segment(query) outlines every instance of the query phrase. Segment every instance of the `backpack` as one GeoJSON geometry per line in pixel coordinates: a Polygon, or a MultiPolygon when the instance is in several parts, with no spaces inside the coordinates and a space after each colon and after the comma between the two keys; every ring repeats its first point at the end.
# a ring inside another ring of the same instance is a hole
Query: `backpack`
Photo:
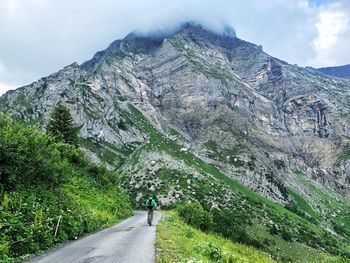
{"type": "Polygon", "coordinates": [[[152,201],[150,198],[147,203],[147,207],[148,209],[152,209],[153,207],[152,201]]]}

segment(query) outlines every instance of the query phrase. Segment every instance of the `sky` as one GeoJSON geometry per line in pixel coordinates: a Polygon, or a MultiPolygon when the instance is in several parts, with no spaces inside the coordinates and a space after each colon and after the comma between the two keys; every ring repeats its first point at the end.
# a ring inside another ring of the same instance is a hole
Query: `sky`
{"type": "Polygon", "coordinates": [[[293,64],[317,67],[332,66],[350,64],[350,0],[127,0],[15,0],[0,0],[0,95],[8,90],[32,83],[42,77],[49,75],[74,62],[81,63],[91,58],[95,52],[105,49],[112,41],[122,38],[131,31],[136,30],[145,33],[159,29],[164,29],[186,21],[195,21],[215,27],[226,24],[234,27],[239,38],[263,46],[265,52],[293,64]]]}

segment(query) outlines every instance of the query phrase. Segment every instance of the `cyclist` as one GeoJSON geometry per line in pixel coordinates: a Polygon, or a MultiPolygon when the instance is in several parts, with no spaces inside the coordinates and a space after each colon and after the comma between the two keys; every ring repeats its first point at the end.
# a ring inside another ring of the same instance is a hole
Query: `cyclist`
{"type": "Polygon", "coordinates": [[[152,224],[153,214],[153,210],[154,210],[156,206],[156,202],[155,201],[152,197],[153,196],[149,196],[149,197],[146,201],[146,203],[145,203],[148,210],[147,217],[147,221],[150,227],[152,224]]]}

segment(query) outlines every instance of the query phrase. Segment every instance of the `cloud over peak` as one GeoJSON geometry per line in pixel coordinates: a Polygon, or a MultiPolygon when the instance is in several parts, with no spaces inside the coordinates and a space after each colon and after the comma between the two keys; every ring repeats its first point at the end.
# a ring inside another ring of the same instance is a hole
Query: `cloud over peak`
{"type": "Polygon", "coordinates": [[[239,0],[235,1],[225,0],[176,0],[164,2],[163,0],[145,0],[141,1],[103,0],[98,1],[84,0],[60,0],[0,0],[0,59],[3,69],[0,73],[0,83],[4,83],[8,86],[21,86],[56,71],[74,61],[81,63],[91,58],[94,53],[107,47],[112,41],[122,38],[131,31],[146,32],[157,30],[165,30],[187,21],[197,21],[208,26],[212,29],[222,30],[224,25],[230,25],[236,29],[238,37],[254,43],[263,45],[266,52],[294,64],[317,66],[329,66],[350,63],[350,54],[348,46],[350,35],[349,23],[350,1],[344,0],[295,0],[291,1],[279,0],[239,0]]]}
{"type": "Polygon", "coordinates": [[[322,66],[332,66],[341,64],[350,63],[349,56],[347,61],[343,61],[339,60],[338,53],[346,51],[342,48],[338,49],[340,47],[349,40],[350,34],[350,21],[349,16],[350,10],[347,5],[343,2],[338,2],[325,5],[327,6],[322,7],[318,15],[318,22],[316,23],[316,27],[318,34],[316,38],[314,39],[313,44],[315,52],[315,56],[311,64],[322,66]]]}

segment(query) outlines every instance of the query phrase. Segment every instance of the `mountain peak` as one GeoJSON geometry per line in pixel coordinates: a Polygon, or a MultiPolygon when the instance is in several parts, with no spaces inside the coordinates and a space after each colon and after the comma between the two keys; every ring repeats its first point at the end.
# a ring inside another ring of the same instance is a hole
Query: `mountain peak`
{"type": "Polygon", "coordinates": [[[186,39],[194,40],[200,42],[223,42],[221,43],[231,42],[236,38],[236,34],[234,28],[228,25],[213,25],[192,21],[188,21],[173,27],[169,26],[169,27],[146,32],[140,32],[136,30],[130,33],[123,39],[117,40],[111,43],[107,49],[97,52],[91,60],[84,62],[81,66],[82,69],[88,69],[94,67],[106,53],[109,54],[117,53],[123,50],[130,50],[147,53],[153,51],[162,45],[163,41],[167,38],[169,39],[178,35],[186,39]]]}
{"type": "Polygon", "coordinates": [[[214,26],[210,25],[203,24],[195,21],[190,21],[182,24],[180,26],[176,33],[183,31],[197,31],[197,32],[201,31],[208,32],[228,37],[236,38],[236,33],[233,27],[229,25],[214,26]]]}
{"type": "Polygon", "coordinates": [[[213,25],[202,23],[195,21],[188,21],[183,23],[182,23],[175,26],[171,26],[146,32],[140,32],[136,30],[126,36],[123,40],[129,40],[137,38],[150,39],[154,40],[157,39],[163,39],[172,37],[178,34],[185,33],[189,33],[195,35],[213,34],[219,36],[223,36],[232,38],[236,38],[236,33],[233,27],[228,25],[213,25]]]}

